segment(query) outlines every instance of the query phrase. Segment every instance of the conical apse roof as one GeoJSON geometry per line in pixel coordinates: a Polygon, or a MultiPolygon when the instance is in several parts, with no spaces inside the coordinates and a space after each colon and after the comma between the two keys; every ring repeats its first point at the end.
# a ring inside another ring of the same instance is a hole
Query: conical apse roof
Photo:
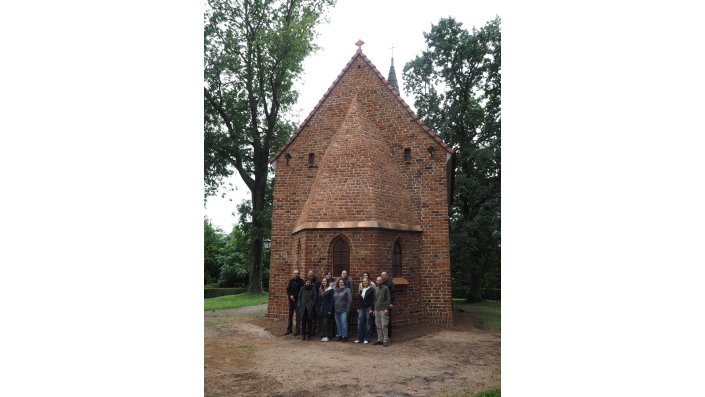
{"type": "Polygon", "coordinates": [[[356,96],[351,102],[341,126],[333,136],[323,156],[318,163],[319,168],[309,195],[293,232],[309,228],[315,228],[322,223],[338,223],[337,227],[381,227],[406,230],[419,230],[415,214],[412,210],[410,195],[404,188],[402,173],[399,169],[402,159],[394,158],[390,152],[390,146],[372,123],[367,120],[356,96]]]}

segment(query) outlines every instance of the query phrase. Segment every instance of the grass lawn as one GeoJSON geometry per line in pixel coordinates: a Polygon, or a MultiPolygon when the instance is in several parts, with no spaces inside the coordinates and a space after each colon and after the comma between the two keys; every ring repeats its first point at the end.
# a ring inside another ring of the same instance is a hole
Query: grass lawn
{"type": "Polygon", "coordinates": [[[473,397],[501,397],[501,390],[499,389],[494,389],[496,390],[492,390],[480,392],[473,395],[473,397]]]}
{"type": "Polygon", "coordinates": [[[459,308],[471,316],[473,323],[484,329],[493,330],[501,330],[501,301],[485,301],[474,303],[465,303],[465,298],[453,298],[454,307],[459,308]]]}
{"type": "Polygon", "coordinates": [[[204,304],[205,310],[229,309],[257,305],[267,303],[268,299],[268,295],[266,292],[257,294],[247,292],[235,295],[229,295],[204,299],[204,304]]]}

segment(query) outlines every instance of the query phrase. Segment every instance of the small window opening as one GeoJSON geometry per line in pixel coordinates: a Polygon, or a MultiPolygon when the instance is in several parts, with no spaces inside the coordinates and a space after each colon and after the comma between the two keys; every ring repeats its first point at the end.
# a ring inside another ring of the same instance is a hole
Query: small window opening
{"type": "Polygon", "coordinates": [[[337,237],[333,242],[333,247],[332,266],[334,275],[340,275],[343,270],[350,270],[350,247],[345,239],[341,237],[337,237]]]}
{"type": "Polygon", "coordinates": [[[411,161],[411,152],[410,148],[405,148],[404,151],[404,155],[405,161],[411,161]]]}
{"type": "Polygon", "coordinates": [[[392,269],[392,277],[402,277],[402,253],[400,241],[396,241],[393,246],[392,269]]]}
{"type": "Polygon", "coordinates": [[[315,154],[313,153],[309,153],[308,164],[309,167],[315,167],[315,154]]]}

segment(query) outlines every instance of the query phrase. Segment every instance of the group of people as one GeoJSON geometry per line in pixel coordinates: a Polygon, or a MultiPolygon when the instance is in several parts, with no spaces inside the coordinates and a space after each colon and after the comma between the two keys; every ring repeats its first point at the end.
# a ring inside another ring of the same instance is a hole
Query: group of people
{"type": "Polygon", "coordinates": [[[334,278],[329,270],[320,280],[313,270],[309,270],[305,279],[300,278],[299,270],[294,270],[293,275],[287,286],[287,292],[289,307],[287,330],[284,335],[292,334],[294,312],[297,317],[294,336],[301,334],[302,340],[310,340],[319,329],[322,342],[327,342],[335,338],[342,342],[348,342],[348,320],[353,304],[353,299],[357,299],[359,303],[356,343],[369,344],[376,327],[377,337],[376,345],[388,346],[391,335],[391,320],[394,301],[394,285],[387,272],[382,272],[373,282],[368,272],[364,272],[357,293],[353,298],[353,280],[344,269],[339,278],[334,278]]]}

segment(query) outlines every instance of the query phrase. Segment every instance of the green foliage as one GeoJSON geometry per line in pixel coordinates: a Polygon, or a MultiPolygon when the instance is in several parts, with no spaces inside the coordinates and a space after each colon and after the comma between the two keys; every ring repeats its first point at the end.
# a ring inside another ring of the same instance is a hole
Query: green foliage
{"type": "Polygon", "coordinates": [[[231,287],[237,284],[244,284],[248,273],[247,265],[249,237],[241,230],[239,226],[235,226],[228,236],[220,229],[212,225],[207,217],[204,221],[204,285],[214,284],[218,287],[231,287]]]}
{"type": "Polygon", "coordinates": [[[209,310],[226,309],[237,308],[262,304],[267,303],[268,297],[268,293],[253,293],[247,292],[236,295],[229,295],[212,298],[204,299],[204,309],[209,310]]]}
{"type": "Polygon", "coordinates": [[[500,19],[498,17],[479,29],[473,28],[470,33],[452,18],[442,19],[424,35],[427,49],[404,67],[403,76],[406,90],[414,95],[418,114],[428,126],[438,132],[443,139],[456,150],[453,203],[449,209],[451,236],[451,256],[454,288],[468,287],[471,300],[480,301],[481,287],[500,288],[500,263],[501,109],[501,44],[500,19]]]}
{"type": "Polygon", "coordinates": [[[238,280],[240,280],[247,275],[247,269],[239,264],[235,263],[231,265],[223,265],[220,270],[219,278],[217,284],[218,287],[223,288],[231,287],[235,286],[238,280]]]}
{"type": "Polygon", "coordinates": [[[249,287],[252,292],[262,291],[262,242],[265,237],[265,224],[272,212],[267,213],[268,160],[292,133],[295,127],[285,116],[297,99],[298,94],[293,88],[294,80],[301,75],[303,60],[317,48],[313,42],[316,35],[315,29],[324,19],[325,11],[335,4],[335,0],[208,0],[205,17],[204,38],[204,189],[205,197],[214,194],[225,178],[236,171],[251,192],[249,228],[247,232],[250,238],[249,257],[249,287]]]}
{"type": "Polygon", "coordinates": [[[226,242],[226,238],[222,230],[213,226],[207,218],[204,219],[204,284],[212,284],[219,278],[221,262],[219,258],[226,242]]]}
{"type": "Polygon", "coordinates": [[[239,283],[243,283],[248,273],[247,265],[248,261],[249,237],[241,229],[237,224],[226,239],[226,240],[220,255],[218,257],[220,265],[220,273],[218,281],[216,285],[219,287],[232,287],[239,283]]]}

